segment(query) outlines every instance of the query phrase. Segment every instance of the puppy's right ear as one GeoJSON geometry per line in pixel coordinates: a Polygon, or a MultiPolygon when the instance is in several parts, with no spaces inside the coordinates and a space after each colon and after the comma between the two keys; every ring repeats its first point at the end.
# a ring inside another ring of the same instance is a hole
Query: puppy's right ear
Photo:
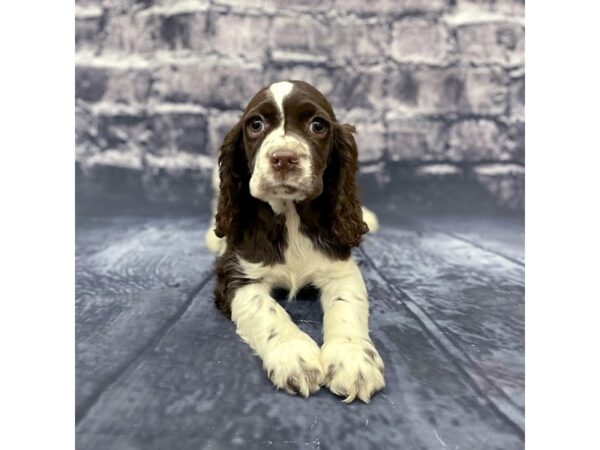
{"type": "Polygon", "coordinates": [[[215,218],[215,234],[219,237],[231,236],[234,232],[239,223],[239,218],[244,195],[248,195],[250,175],[243,145],[242,124],[240,120],[227,134],[221,146],[218,162],[219,166],[219,179],[220,177],[217,211],[215,218]]]}

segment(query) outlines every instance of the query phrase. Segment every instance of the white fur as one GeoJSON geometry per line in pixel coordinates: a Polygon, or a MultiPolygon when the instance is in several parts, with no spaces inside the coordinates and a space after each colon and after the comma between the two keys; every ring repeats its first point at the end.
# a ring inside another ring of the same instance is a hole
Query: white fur
{"type": "Polygon", "coordinates": [[[275,102],[279,112],[283,118],[283,102],[286,97],[291,93],[294,87],[293,83],[286,81],[277,82],[270,85],[269,90],[271,95],[275,102]]]}
{"type": "Polygon", "coordinates": [[[367,403],[373,393],[383,388],[385,384],[383,376],[383,362],[369,337],[368,320],[368,299],[365,285],[358,266],[353,262],[351,267],[339,274],[335,274],[325,283],[318,286],[321,290],[321,303],[323,310],[323,331],[324,343],[321,349],[321,362],[324,372],[332,374],[327,380],[327,386],[333,393],[347,397],[344,402],[351,402],[357,397],[367,403]]]}
{"type": "Polygon", "coordinates": [[[215,227],[215,217],[217,210],[217,206],[219,190],[219,170],[217,165],[213,170],[211,183],[215,194],[212,201],[212,211],[211,220],[208,228],[205,234],[205,242],[209,250],[219,256],[223,254],[226,248],[226,239],[217,237],[214,231],[215,227]]]}
{"type": "MultiPolygon", "coordinates": [[[[357,397],[368,403],[371,394],[384,386],[383,373],[383,364],[369,337],[368,328],[368,302],[366,288],[359,269],[351,257],[346,261],[334,260],[317,250],[311,241],[299,231],[299,218],[292,201],[282,200],[269,202],[275,212],[285,214],[288,237],[288,246],[284,256],[285,263],[271,266],[239,259],[240,267],[247,277],[262,281],[239,290],[232,301],[232,317],[238,326],[238,331],[263,360],[266,369],[280,367],[280,373],[285,375],[302,373],[298,362],[301,358],[313,367],[314,359],[318,357],[323,372],[333,374],[326,382],[331,391],[346,397],[345,401],[350,402],[357,397]],[[324,342],[322,349],[315,354],[315,343],[295,326],[282,308],[274,318],[266,312],[269,308],[279,304],[269,294],[272,286],[286,286],[290,291],[290,298],[294,296],[300,288],[309,283],[321,289],[321,303],[324,314],[323,330],[324,342]],[[284,345],[276,339],[266,342],[265,333],[272,328],[280,330],[294,346],[284,345]],[[368,349],[375,357],[371,359],[365,357],[368,349]]],[[[280,377],[272,378],[273,383],[280,388],[282,382],[280,377]]],[[[300,377],[305,382],[309,377],[300,377]]]]}
{"type": "Polygon", "coordinates": [[[290,297],[294,296],[300,288],[310,282],[317,286],[324,283],[332,276],[336,276],[336,272],[344,272],[355,263],[351,259],[347,261],[334,261],[315,248],[312,241],[299,232],[300,220],[292,201],[284,200],[271,200],[270,204],[276,214],[286,214],[286,225],[288,236],[287,248],[284,255],[285,264],[278,264],[271,266],[260,263],[253,263],[240,259],[240,265],[245,274],[252,279],[261,279],[270,285],[284,286],[290,289],[290,297]]]}
{"type": "Polygon", "coordinates": [[[363,206],[362,209],[363,220],[367,225],[369,229],[370,230],[368,231],[373,233],[379,230],[379,223],[377,215],[374,212],[367,208],[363,206]]]}

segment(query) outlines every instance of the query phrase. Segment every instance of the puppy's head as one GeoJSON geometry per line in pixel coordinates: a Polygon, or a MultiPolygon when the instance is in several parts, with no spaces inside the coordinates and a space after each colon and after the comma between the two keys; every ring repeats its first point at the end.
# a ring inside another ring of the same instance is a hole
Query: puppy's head
{"type": "Polygon", "coordinates": [[[322,177],[329,158],[332,145],[335,116],[330,104],[321,93],[307,83],[298,81],[283,81],[272,85],[258,92],[249,103],[241,119],[242,124],[244,148],[251,175],[250,182],[250,192],[253,197],[266,201],[276,199],[303,200],[317,197],[323,189],[322,177]]]}
{"type": "Polygon", "coordinates": [[[251,99],[238,123],[228,133],[220,150],[220,191],[216,235],[227,235],[236,222],[236,216],[244,207],[244,194],[266,202],[279,199],[301,201],[316,199],[324,192],[336,203],[332,208],[345,210],[337,214],[332,210],[332,222],[348,220],[346,225],[339,223],[341,227],[354,226],[356,234],[361,232],[363,223],[356,192],[357,149],[353,136],[354,126],[338,124],[332,107],[323,95],[308,83],[300,81],[283,81],[271,85],[261,90],[251,99]]]}

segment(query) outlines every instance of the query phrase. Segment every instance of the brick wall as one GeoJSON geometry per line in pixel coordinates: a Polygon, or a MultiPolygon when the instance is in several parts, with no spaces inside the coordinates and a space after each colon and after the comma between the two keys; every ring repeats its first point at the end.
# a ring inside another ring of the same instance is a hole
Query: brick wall
{"type": "Polygon", "coordinates": [[[357,125],[364,196],[422,205],[480,202],[515,210],[523,209],[524,171],[524,7],[523,0],[297,0],[76,0],[76,150],[78,196],[87,200],[137,198],[158,203],[206,204],[210,173],[219,143],[251,96],[262,86],[283,79],[302,79],[316,86],[330,99],[340,119],[357,125]]]}

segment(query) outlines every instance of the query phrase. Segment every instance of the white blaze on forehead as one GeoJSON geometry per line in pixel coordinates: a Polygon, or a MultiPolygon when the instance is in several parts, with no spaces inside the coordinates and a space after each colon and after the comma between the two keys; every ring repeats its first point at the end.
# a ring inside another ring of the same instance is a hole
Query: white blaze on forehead
{"type": "Polygon", "coordinates": [[[282,126],[284,121],[283,106],[283,102],[286,97],[290,94],[294,87],[293,83],[286,81],[273,83],[269,88],[269,90],[274,100],[281,115],[282,119],[282,126]]]}

